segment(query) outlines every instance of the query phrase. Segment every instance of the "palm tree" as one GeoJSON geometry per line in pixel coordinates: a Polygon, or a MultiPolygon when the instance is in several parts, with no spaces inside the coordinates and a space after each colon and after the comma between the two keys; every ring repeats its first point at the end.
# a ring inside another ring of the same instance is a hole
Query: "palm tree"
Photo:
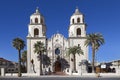
{"type": "Polygon", "coordinates": [[[15,40],[14,38],[12,43],[14,48],[15,47],[18,51],[18,55],[19,53],[18,60],[19,58],[18,71],[18,77],[21,77],[21,50],[24,49],[25,45],[24,41],[23,40],[19,38],[15,38],[15,40]]]}
{"type": "Polygon", "coordinates": [[[88,45],[91,46],[92,50],[92,72],[94,73],[95,72],[94,69],[95,55],[96,52],[103,43],[104,45],[104,39],[102,35],[103,34],[97,33],[91,33],[93,34],[88,34],[86,38],[87,38],[85,42],[85,45],[88,46],[88,45]]]}
{"type": "Polygon", "coordinates": [[[43,62],[42,62],[44,66],[49,66],[51,64],[50,57],[47,57],[49,56],[45,54],[41,55],[43,56],[43,62]]]}
{"type": "Polygon", "coordinates": [[[43,45],[45,44],[40,41],[38,41],[38,42],[34,44],[34,52],[38,54],[39,55],[40,65],[40,74],[44,73],[42,71],[42,58],[43,60],[42,56],[42,52],[43,54],[46,50],[45,46],[43,45]]]}
{"type": "Polygon", "coordinates": [[[82,49],[78,46],[73,46],[75,47],[70,47],[68,50],[68,55],[72,54],[74,59],[73,62],[74,60],[74,71],[76,71],[76,56],[74,55],[79,54],[77,55],[82,54],[83,54],[83,53],[82,49]]]}
{"type": "Polygon", "coordinates": [[[22,52],[22,56],[21,61],[23,63],[24,69],[26,72],[27,62],[27,51],[26,50],[22,52]],[[25,63],[26,63],[26,64],[25,65],[25,63]]]}

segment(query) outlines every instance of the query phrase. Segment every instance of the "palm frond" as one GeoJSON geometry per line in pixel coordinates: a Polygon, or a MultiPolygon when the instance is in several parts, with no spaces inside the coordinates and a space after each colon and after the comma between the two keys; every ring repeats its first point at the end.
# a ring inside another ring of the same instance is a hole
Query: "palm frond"
{"type": "Polygon", "coordinates": [[[77,46],[72,47],[68,48],[68,52],[67,53],[68,55],[73,54],[73,55],[78,54],[83,54],[83,52],[81,48],[77,46]]]}
{"type": "Polygon", "coordinates": [[[18,38],[13,39],[13,43],[12,41],[13,47],[14,47],[18,50],[20,50],[24,49],[25,45],[25,43],[22,39],[18,38]]]}
{"type": "Polygon", "coordinates": [[[38,42],[34,44],[34,52],[38,54],[39,54],[46,51],[46,49],[44,45],[45,44],[40,41],[38,41],[38,42]]]}
{"type": "Polygon", "coordinates": [[[100,46],[104,44],[104,39],[102,35],[103,34],[97,33],[90,33],[92,34],[88,34],[86,38],[85,45],[88,46],[88,45],[91,46],[94,44],[95,46],[94,45],[96,51],[100,46]]]}

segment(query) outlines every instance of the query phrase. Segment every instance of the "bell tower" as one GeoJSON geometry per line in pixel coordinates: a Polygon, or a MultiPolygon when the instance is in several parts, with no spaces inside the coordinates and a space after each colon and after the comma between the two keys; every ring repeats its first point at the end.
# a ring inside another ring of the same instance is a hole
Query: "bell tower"
{"type": "MultiPolygon", "coordinates": [[[[76,8],[74,13],[73,14],[70,18],[70,25],[68,30],[69,40],[69,47],[78,46],[82,48],[80,49],[82,49],[84,54],[82,55],[80,55],[76,54],[76,69],[77,69],[81,68],[79,67],[79,63],[83,60],[88,60],[88,47],[85,46],[84,43],[85,45],[86,35],[86,25],[84,21],[84,15],[80,12],[78,8],[76,8]]],[[[73,69],[73,57],[74,56],[70,55],[70,68],[73,69]]]]}
{"type": "Polygon", "coordinates": [[[45,37],[46,35],[46,28],[44,18],[39,11],[39,9],[37,8],[35,13],[33,13],[30,17],[30,23],[28,27],[29,29],[28,33],[28,37],[45,37]]]}
{"type": "Polygon", "coordinates": [[[27,72],[30,73],[34,73],[34,71],[31,69],[33,69],[33,65],[32,66],[31,61],[32,59],[34,63],[33,62],[35,70],[36,74],[37,73],[41,72],[38,70],[40,70],[39,65],[40,67],[40,64],[37,57],[38,57],[38,55],[34,53],[34,45],[37,41],[41,41],[46,47],[46,29],[44,17],[43,17],[38,8],[37,7],[35,13],[33,13],[30,17],[30,22],[28,26],[28,30],[27,43],[27,66],[28,64],[27,68],[27,72]]]}
{"type": "Polygon", "coordinates": [[[85,37],[86,35],[86,26],[84,21],[84,17],[82,13],[80,12],[78,8],[76,8],[75,12],[73,14],[70,19],[70,23],[69,32],[69,37],[85,37]]]}

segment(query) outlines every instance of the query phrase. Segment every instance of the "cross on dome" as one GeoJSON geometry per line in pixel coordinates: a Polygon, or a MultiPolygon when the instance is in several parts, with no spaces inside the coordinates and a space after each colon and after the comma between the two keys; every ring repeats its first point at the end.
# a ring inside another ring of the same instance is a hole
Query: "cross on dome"
{"type": "Polygon", "coordinates": [[[36,8],[36,13],[39,13],[39,7],[36,8]]]}
{"type": "Polygon", "coordinates": [[[81,14],[77,6],[74,14],[75,15],[80,15],[81,14]]]}

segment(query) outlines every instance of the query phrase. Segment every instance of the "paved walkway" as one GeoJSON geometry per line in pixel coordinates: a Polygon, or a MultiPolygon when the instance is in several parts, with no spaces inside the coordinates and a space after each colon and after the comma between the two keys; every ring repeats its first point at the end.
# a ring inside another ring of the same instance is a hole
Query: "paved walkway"
{"type": "Polygon", "coordinates": [[[98,77],[100,78],[94,77],[85,77],[71,76],[42,76],[38,77],[19,77],[21,78],[15,77],[0,77],[0,80],[120,80],[120,77],[109,77],[111,78],[105,77],[98,77]]]}
{"type": "Polygon", "coordinates": [[[101,77],[97,78],[94,74],[92,76],[91,74],[79,76],[78,75],[74,76],[76,75],[67,75],[63,73],[60,72],[54,73],[50,75],[42,75],[37,77],[33,77],[33,74],[32,77],[25,76],[19,77],[21,78],[13,76],[9,76],[1,77],[0,75],[0,80],[120,80],[120,75],[117,75],[113,74],[115,75],[111,74],[101,74],[101,77]]]}

